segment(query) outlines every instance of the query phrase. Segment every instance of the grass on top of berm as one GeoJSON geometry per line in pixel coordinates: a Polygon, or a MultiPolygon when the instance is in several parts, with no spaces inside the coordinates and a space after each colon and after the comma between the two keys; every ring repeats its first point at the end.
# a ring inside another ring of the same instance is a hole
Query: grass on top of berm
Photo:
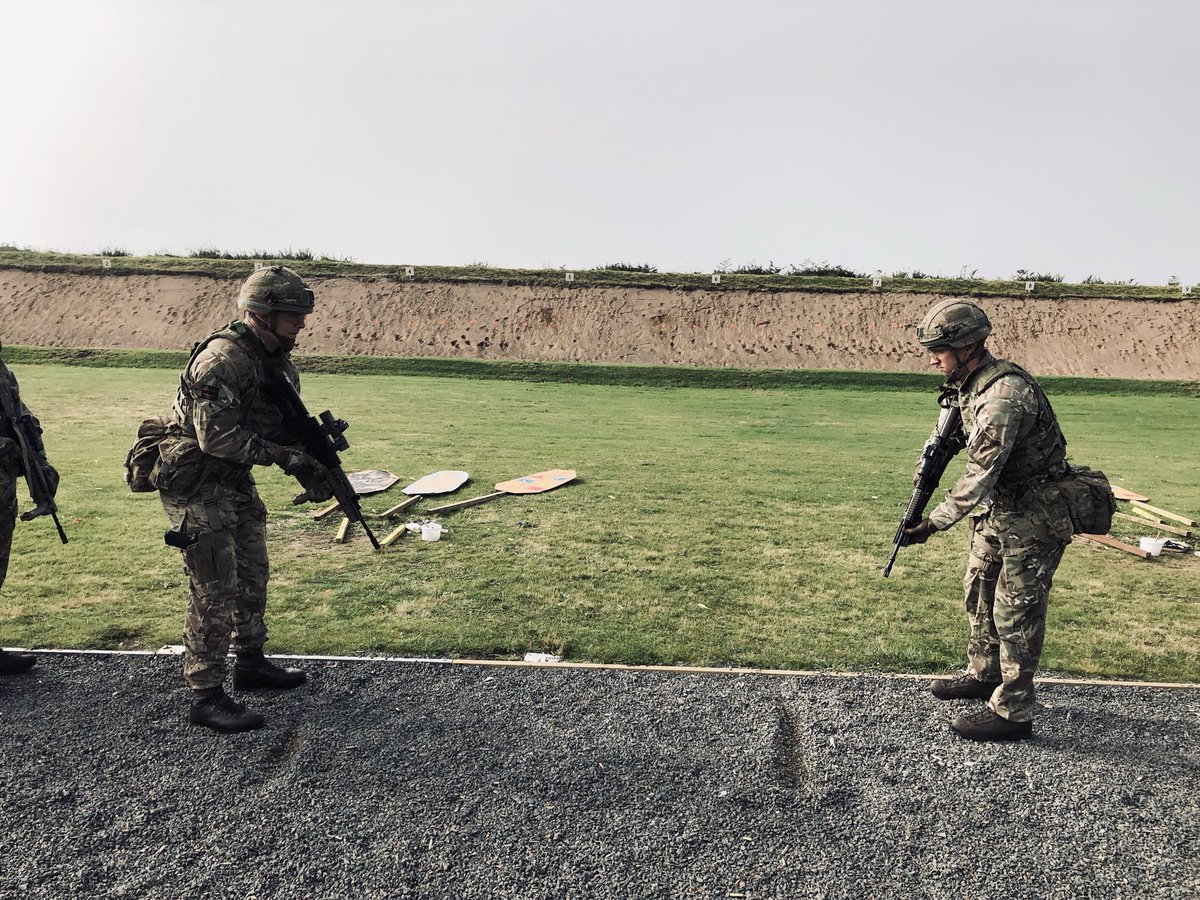
{"type": "MultiPolygon", "coordinates": [[[[395,489],[364,501],[371,512],[396,504],[406,482],[438,469],[466,469],[473,479],[450,500],[488,493],[495,482],[550,468],[575,468],[578,482],[536,497],[507,497],[443,517],[450,533],[438,544],[408,538],[376,554],[359,531],[345,545],[332,543],[336,522],[313,522],[307,509],[289,505],[297,486],[276,469],[256,471],[268,509],[272,575],[268,613],[271,652],[496,657],[548,651],[579,661],[737,665],[814,669],[940,671],[962,664],[966,628],[960,600],[967,536],[964,524],[920,547],[904,548],[890,580],[879,577],[909,491],[914,460],[935,419],[934,393],[924,390],[670,388],[389,376],[309,374],[303,392],[313,413],[328,408],[351,422],[345,469],[389,468],[402,478],[395,489]]],[[[13,363],[24,397],[45,424],[48,453],[64,477],[58,502],[71,543],[61,547],[48,519],[18,524],[8,580],[0,594],[0,643],[11,647],[152,648],[179,642],[186,588],[178,552],[163,545],[164,520],[156,495],[131,495],[122,483],[122,462],[141,418],[170,408],[178,373],[167,369],[89,368],[13,363]]],[[[1052,592],[1044,671],[1155,680],[1200,680],[1200,560],[1189,554],[1149,562],[1078,542],[1069,547],[1052,592]]],[[[1076,461],[1104,469],[1114,481],[1149,494],[1157,505],[1200,517],[1200,473],[1193,464],[1197,416],[1193,397],[1065,393],[1052,397],[1076,461]]],[[[433,501],[413,507],[405,517],[422,518],[433,501]]],[[[1116,533],[1136,540],[1125,522],[1116,533]]]]}

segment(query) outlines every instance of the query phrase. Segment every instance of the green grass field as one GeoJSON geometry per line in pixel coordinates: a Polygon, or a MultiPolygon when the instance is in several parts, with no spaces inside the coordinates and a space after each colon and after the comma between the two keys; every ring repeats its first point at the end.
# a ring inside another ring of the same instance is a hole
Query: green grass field
{"type": "MultiPolygon", "coordinates": [[[[272,651],[498,657],[547,650],[574,660],[862,670],[938,671],[960,665],[966,635],[960,595],[967,537],[964,526],[902,553],[890,580],[879,576],[908,493],[913,462],[936,414],[932,391],[907,389],[757,389],[644,387],[403,376],[308,374],[303,383],[310,410],[329,408],[352,423],[346,469],[390,468],[406,482],[436,469],[466,468],[473,480],[452,499],[489,492],[495,482],[552,467],[578,469],[579,482],[534,498],[510,497],[444,517],[450,533],[435,545],[408,538],[376,554],[360,533],[344,546],[331,542],[335,527],[289,505],[296,486],[276,470],[259,470],[260,488],[270,510],[272,651]]],[[[178,553],[162,545],[165,521],[155,495],[131,495],[122,483],[122,460],[142,417],[169,409],[178,375],[173,370],[23,364],[10,360],[28,402],[44,421],[49,454],[64,476],[59,501],[71,544],[61,547],[48,519],[18,524],[9,578],[0,597],[0,640],[7,646],[149,648],[179,641],[186,588],[178,553]]],[[[1200,680],[1200,559],[1187,555],[1149,562],[1078,543],[1069,548],[1052,593],[1045,671],[1158,680],[1200,680]]],[[[1179,394],[1100,395],[1065,391],[1052,396],[1074,457],[1175,511],[1200,517],[1200,472],[1188,463],[1198,424],[1194,398],[1179,394]]],[[[398,488],[365,501],[376,512],[398,501],[398,488]]]]}

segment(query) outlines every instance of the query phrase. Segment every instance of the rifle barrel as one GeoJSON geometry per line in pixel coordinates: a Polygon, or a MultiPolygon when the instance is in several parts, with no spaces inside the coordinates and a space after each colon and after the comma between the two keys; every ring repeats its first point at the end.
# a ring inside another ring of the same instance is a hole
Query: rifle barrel
{"type": "Polygon", "coordinates": [[[51,515],[63,545],[68,544],[68,538],[58,518],[57,513],[52,511],[51,515]]]}

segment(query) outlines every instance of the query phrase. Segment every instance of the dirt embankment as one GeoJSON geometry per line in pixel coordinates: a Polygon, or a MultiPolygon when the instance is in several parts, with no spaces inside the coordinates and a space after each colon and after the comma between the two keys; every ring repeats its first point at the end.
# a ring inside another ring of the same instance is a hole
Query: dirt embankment
{"type": "MultiPolygon", "coordinates": [[[[318,307],[299,343],[302,352],[338,355],[424,356],[719,366],[919,371],[927,366],[913,339],[913,327],[937,297],[921,294],[712,291],[612,288],[538,287],[492,284],[397,282],[388,278],[313,278],[318,307]]],[[[0,270],[0,340],[6,343],[53,347],[182,349],[234,316],[238,281],[195,275],[82,275],[0,270]]],[[[1018,361],[1037,374],[1200,379],[1200,304],[1194,301],[992,298],[982,301],[995,324],[993,351],[1018,361]]]]}

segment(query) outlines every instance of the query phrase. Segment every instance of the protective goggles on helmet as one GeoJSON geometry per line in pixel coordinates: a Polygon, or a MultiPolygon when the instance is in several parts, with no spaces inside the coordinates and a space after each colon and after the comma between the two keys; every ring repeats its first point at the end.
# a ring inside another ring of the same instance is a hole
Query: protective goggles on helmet
{"type": "Polygon", "coordinates": [[[957,323],[947,326],[939,323],[927,326],[923,324],[917,325],[917,341],[923,344],[946,343],[950,342],[967,327],[968,323],[957,323]]]}
{"type": "Polygon", "coordinates": [[[269,306],[301,306],[306,305],[310,307],[315,306],[315,295],[312,289],[306,287],[300,288],[293,286],[289,286],[285,289],[271,290],[262,297],[262,301],[269,306]]]}

